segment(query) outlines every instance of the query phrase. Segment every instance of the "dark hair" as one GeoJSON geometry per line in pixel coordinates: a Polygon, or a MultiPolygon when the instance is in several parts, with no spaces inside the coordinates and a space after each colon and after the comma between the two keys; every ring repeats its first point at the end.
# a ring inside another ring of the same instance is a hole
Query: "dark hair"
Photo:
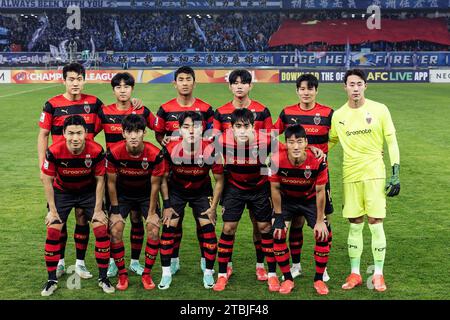
{"type": "Polygon", "coordinates": [[[194,123],[197,122],[201,122],[203,119],[202,115],[200,113],[192,111],[184,111],[180,116],[178,120],[179,124],[180,128],[181,127],[186,119],[187,118],[191,118],[191,119],[194,123]]]}
{"type": "Polygon", "coordinates": [[[177,79],[178,75],[182,73],[191,75],[194,81],[195,81],[195,73],[193,69],[191,67],[187,66],[182,66],[175,71],[174,78],[175,82],[177,79]]]}
{"type": "Polygon", "coordinates": [[[130,73],[125,72],[123,73],[117,73],[111,80],[111,85],[113,89],[116,86],[120,86],[121,81],[124,81],[125,85],[128,85],[134,88],[135,83],[135,79],[134,78],[130,73]]]}
{"type": "Polygon", "coordinates": [[[237,69],[233,71],[232,71],[229,76],[229,84],[232,84],[236,82],[238,77],[240,77],[241,81],[241,83],[246,84],[251,84],[252,80],[252,76],[250,72],[244,69],[237,69]]]}
{"type": "Polygon", "coordinates": [[[146,129],[146,121],[142,116],[134,114],[128,114],[122,121],[122,130],[128,132],[144,130],[146,129]]]}
{"type": "Polygon", "coordinates": [[[346,72],[344,79],[344,83],[347,84],[347,80],[349,76],[355,75],[361,78],[366,84],[367,82],[367,80],[366,75],[364,71],[360,69],[351,69],[346,72]]]}
{"type": "Polygon", "coordinates": [[[298,139],[299,138],[304,138],[306,139],[307,137],[305,129],[300,125],[298,124],[294,125],[293,125],[286,128],[285,133],[285,138],[286,140],[292,137],[293,136],[298,139]]]}
{"type": "Polygon", "coordinates": [[[240,109],[236,109],[231,115],[231,123],[233,126],[236,122],[241,121],[245,124],[249,124],[254,125],[254,120],[255,120],[254,116],[252,112],[246,108],[242,108],[240,109]]]}
{"type": "Polygon", "coordinates": [[[65,118],[63,126],[63,132],[65,132],[65,131],[68,126],[75,125],[82,125],[87,132],[87,125],[85,120],[82,116],[78,115],[72,115],[65,118]]]}
{"type": "Polygon", "coordinates": [[[302,82],[306,81],[308,89],[312,88],[313,86],[317,91],[319,84],[319,82],[317,78],[312,74],[304,74],[299,77],[298,77],[296,81],[296,85],[297,89],[299,89],[301,85],[302,82]]]}
{"type": "Polygon", "coordinates": [[[86,72],[84,66],[78,63],[71,63],[66,65],[63,68],[63,79],[66,80],[68,71],[69,72],[74,72],[78,74],[83,76],[83,79],[85,79],[85,76],[86,72]]]}

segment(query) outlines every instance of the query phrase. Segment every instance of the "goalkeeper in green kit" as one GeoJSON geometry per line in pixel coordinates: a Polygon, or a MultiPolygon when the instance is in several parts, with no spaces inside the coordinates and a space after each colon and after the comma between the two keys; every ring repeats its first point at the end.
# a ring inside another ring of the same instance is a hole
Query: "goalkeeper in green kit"
{"type": "Polygon", "coordinates": [[[334,113],[329,138],[329,149],[340,142],[342,146],[344,155],[343,164],[343,216],[349,220],[350,224],[348,239],[348,249],[351,265],[351,273],[341,287],[347,291],[363,283],[360,271],[360,261],[363,249],[363,238],[364,218],[367,214],[369,227],[372,237],[372,251],[374,259],[375,269],[372,280],[375,290],[382,292],[387,289],[384,279],[383,270],[386,248],[386,239],[383,227],[383,220],[386,215],[386,195],[390,197],[398,195],[400,191],[400,182],[399,177],[400,161],[399,150],[394,127],[389,110],[385,105],[365,98],[364,93],[367,87],[366,76],[362,70],[355,69],[347,71],[344,79],[345,87],[349,101],[334,113]],[[392,175],[386,187],[386,173],[383,158],[383,149],[384,139],[387,143],[392,170],[392,175]]]}

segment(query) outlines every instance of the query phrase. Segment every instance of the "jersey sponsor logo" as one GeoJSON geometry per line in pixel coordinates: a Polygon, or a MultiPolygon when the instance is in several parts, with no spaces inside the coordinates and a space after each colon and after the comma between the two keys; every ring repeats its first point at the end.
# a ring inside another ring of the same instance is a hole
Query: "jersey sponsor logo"
{"type": "Polygon", "coordinates": [[[339,123],[345,126],[345,121],[339,121],[339,123]]]}
{"type": "Polygon", "coordinates": [[[306,166],[306,170],[304,171],[304,175],[306,179],[309,179],[310,178],[312,173],[310,169],[310,166],[306,166]]]}
{"type": "Polygon", "coordinates": [[[46,159],[44,162],[44,168],[47,169],[49,168],[49,163],[46,159]]]}
{"type": "Polygon", "coordinates": [[[86,100],[84,103],[84,110],[86,113],[90,113],[91,108],[90,107],[90,106],[86,100]]]}
{"type": "Polygon", "coordinates": [[[90,168],[92,164],[92,160],[90,154],[88,154],[86,155],[85,164],[87,168],[90,168]]]}
{"type": "Polygon", "coordinates": [[[295,123],[296,125],[297,123],[297,119],[295,118],[291,118],[291,121],[295,123]]]}
{"type": "Polygon", "coordinates": [[[225,118],[231,121],[231,116],[228,116],[225,118]]]}
{"type": "Polygon", "coordinates": [[[146,157],[144,157],[142,162],[141,164],[143,169],[146,170],[147,170],[147,169],[149,166],[149,164],[146,157]]]}
{"type": "Polygon", "coordinates": [[[369,124],[371,124],[372,120],[372,117],[370,113],[368,112],[367,111],[366,118],[366,122],[369,124]]]}
{"type": "Polygon", "coordinates": [[[68,114],[68,110],[66,109],[61,109],[61,112],[67,114],[68,114]]]}
{"type": "Polygon", "coordinates": [[[89,169],[65,169],[63,170],[62,171],[63,175],[68,175],[66,176],[73,175],[77,176],[86,175],[88,174],[92,171],[89,169]]]}
{"type": "Polygon", "coordinates": [[[346,131],[346,135],[348,136],[355,135],[365,134],[369,134],[373,131],[370,129],[364,129],[364,130],[348,131],[346,131]]]}
{"type": "Polygon", "coordinates": [[[175,115],[171,114],[170,117],[172,117],[176,120],[178,120],[178,117],[175,115]]]}
{"type": "Polygon", "coordinates": [[[315,125],[319,125],[321,121],[321,118],[320,113],[316,113],[314,119],[314,123],[315,125]]]}
{"type": "Polygon", "coordinates": [[[40,122],[42,122],[42,124],[45,120],[45,115],[46,117],[45,112],[42,112],[40,118],[40,122]]]}
{"type": "Polygon", "coordinates": [[[139,169],[135,169],[119,168],[118,172],[120,173],[118,174],[129,176],[144,176],[148,175],[148,173],[139,169]]]}
{"type": "Polygon", "coordinates": [[[120,162],[120,165],[124,167],[128,166],[127,165],[127,162],[120,162]]]}
{"type": "Polygon", "coordinates": [[[317,128],[313,128],[309,127],[311,128],[304,128],[307,134],[308,133],[318,133],[319,131],[319,129],[317,128]]]}
{"type": "Polygon", "coordinates": [[[62,164],[63,166],[68,167],[69,163],[70,162],[61,162],[61,166],[62,164]]]}
{"type": "Polygon", "coordinates": [[[281,171],[281,173],[287,177],[288,176],[288,172],[286,171],[281,171]]]}
{"type": "Polygon", "coordinates": [[[116,119],[112,117],[107,118],[113,123],[115,123],[116,119]]]}

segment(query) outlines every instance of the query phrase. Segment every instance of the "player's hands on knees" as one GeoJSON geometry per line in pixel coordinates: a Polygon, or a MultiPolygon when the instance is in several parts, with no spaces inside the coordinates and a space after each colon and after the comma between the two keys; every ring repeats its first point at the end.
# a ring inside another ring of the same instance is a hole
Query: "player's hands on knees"
{"type": "Polygon", "coordinates": [[[216,225],[217,215],[216,208],[211,207],[205,211],[200,214],[203,215],[207,215],[210,221],[214,226],[216,225]]]}
{"type": "Polygon", "coordinates": [[[170,223],[173,215],[177,215],[174,209],[170,207],[168,208],[163,209],[163,211],[162,224],[166,225],[168,228],[170,225],[170,223]]]}
{"type": "Polygon", "coordinates": [[[137,110],[142,108],[143,107],[143,103],[142,99],[136,98],[132,98],[131,101],[133,108],[133,110],[137,110]]]}
{"type": "Polygon", "coordinates": [[[314,234],[316,239],[322,241],[322,242],[326,240],[327,239],[329,234],[327,226],[325,222],[323,221],[321,222],[316,222],[315,226],[314,227],[314,234]]]}
{"type": "Polygon", "coordinates": [[[392,175],[387,185],[386,186],[386,193],[388,197],[392,197],[398,195],[400,191],[400,182],[399,175],[400,165],[398,164],[394,164],[392,168],[392,175]]]}
{"type": "Polygon", "coordinates": [[[108,226],[109,221],[108,217],[104,211],[100,209],[101,210],[95,210],[94,213],[92,220],[93,221],[97,221],[104,225],[108,226]]]}
{"type": "Polygon", "coordinates": [[[49,225],[55,224],[56,221],[57,223],[58,224],[62,224],[62,222],[59,215],[56,211],[49,211],[45,219],[45,222],[46,226],[51,226],[49,225]]]}
{"type": "Polygon", "coordinates": [[[147,218],[146,221],[147,224],[151,224],[159,228],[160,226],[160,219],[157,213],[155,212],[151,213],[149,213],[147,218]]]}
{"type": "Polygon", "coordinates": [[[320,149],[313,146],[310,146],[308,147],[317,159],[324,161],[326,161],[326,154],[320,149]]]}
{"type": "Polygon", "coordinates": [[[272,224],[273,230],[273,238],[276,239],[281,239],[283,232],[286,233],[287,231],[287,227],[286,227],[283,215],[280,213],[275,213],[274,217],[273,226],[272,224]]]}

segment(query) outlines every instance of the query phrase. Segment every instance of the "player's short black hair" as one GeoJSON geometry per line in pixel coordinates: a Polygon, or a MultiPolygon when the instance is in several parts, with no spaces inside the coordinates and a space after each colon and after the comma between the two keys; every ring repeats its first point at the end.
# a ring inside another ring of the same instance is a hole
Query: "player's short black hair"
{"type": "Polygon", "coordinates": [[[249,124],[254,125],[255,118],[252,112],[246,108],[242,108],[240,109],[236,109],[231,115],[231,124],[233,125],[237,122],[241,121],[245,124],[249,124]]]}
{"type": "Polygon", "coordinates": [[[361,78],[366,83],[367,83],[367,79],[366,75],[364,71],[360,69],[352,69],[347,71],[344,77],[344,83],[347,84],[347,80],[349,76],[355,75],[361,78]]]}
{"type": "Polygon", "coordinates": [[[83,126],[86,131],[87,129],[87,125],[85,120],[82,116],[78,115],[71,115],[66,118],[65,118],[63,126],[63,132],[65,132],[66,128],[71,125],[79,125],[83,126]]]}
{"type": "Polygon", "coordinates": [[[135,79],[134,78],[130,73],[126,72],[122,73],[117,73],[111,80],[111,85],[113,89],[116,86],[120,86],[121,81],[124,81],[125,85],[128,85],[134,88],[135,83],[135,79]]]}
{"type": "Polygon", "coordinates": [[[178,120],[179,124],[180,128],[181,127],[186,119],[187,118],[191,118],[191,119],[194,123],[197,122],[201,122],[203,119],[201,114],[197,112],[193,111],[184,111],[180,116],[178,120]]]}
{"type": "Polygon", "coordinates": [[[231,72],[229,76],[229,84],[232,84],[236,82],[238,77],[239,78],[241,79],[241,83],[246,84],[251,84],[252,80],[252,76],[250,72],[244,69],[236,69],[231,72]]]}
{"type": "Polygon", "coordinates": [[[297,125],[293,125],[286,128],[285,133],[285,138],[286,140],[292,137],[293,135],[296,139],[301,138],[307,138],[306,132],[302,125],[296,124],[297,125]]]}
{"type": "Polygon", "coordinates": [[[136,131],[141,131],[139,130],[145,131],[146,127],[146,121],[142,116],[134,114],[128,114],[122,121],[122,129],[125,133],[125,131],[129,132],[136,131]]]}
{"type": "Polygon", "coordinates": [[[306,81],[308,89],[312,88],[314,87],[317,91],[319,84],[319,82],[317,78],[312,74],[304,74],[299,77],[298,77],[296,81],[296,85],[297,89],[299,89],[301,85],[302,82],[306,81]]]}
{"type": "Polygon", "coordinates": [[[174,77],[174,81],[176,81],[178,76],[178,75],[182,73],[191,75],[195,83],[195,73],[193,69],[191,67],[187,66],[183,66],[179,68],[175,71],[174,77]]]}
{"type": "Polygon", "coordinates": [[[74,72],[78,74],[83,76],[83,79],[85,79],[86,72],[84,66],[78,63],[72,63],[65,65],[63,68],[63,79],[66,80],[68,71],[69,72],[74,72]]]}

